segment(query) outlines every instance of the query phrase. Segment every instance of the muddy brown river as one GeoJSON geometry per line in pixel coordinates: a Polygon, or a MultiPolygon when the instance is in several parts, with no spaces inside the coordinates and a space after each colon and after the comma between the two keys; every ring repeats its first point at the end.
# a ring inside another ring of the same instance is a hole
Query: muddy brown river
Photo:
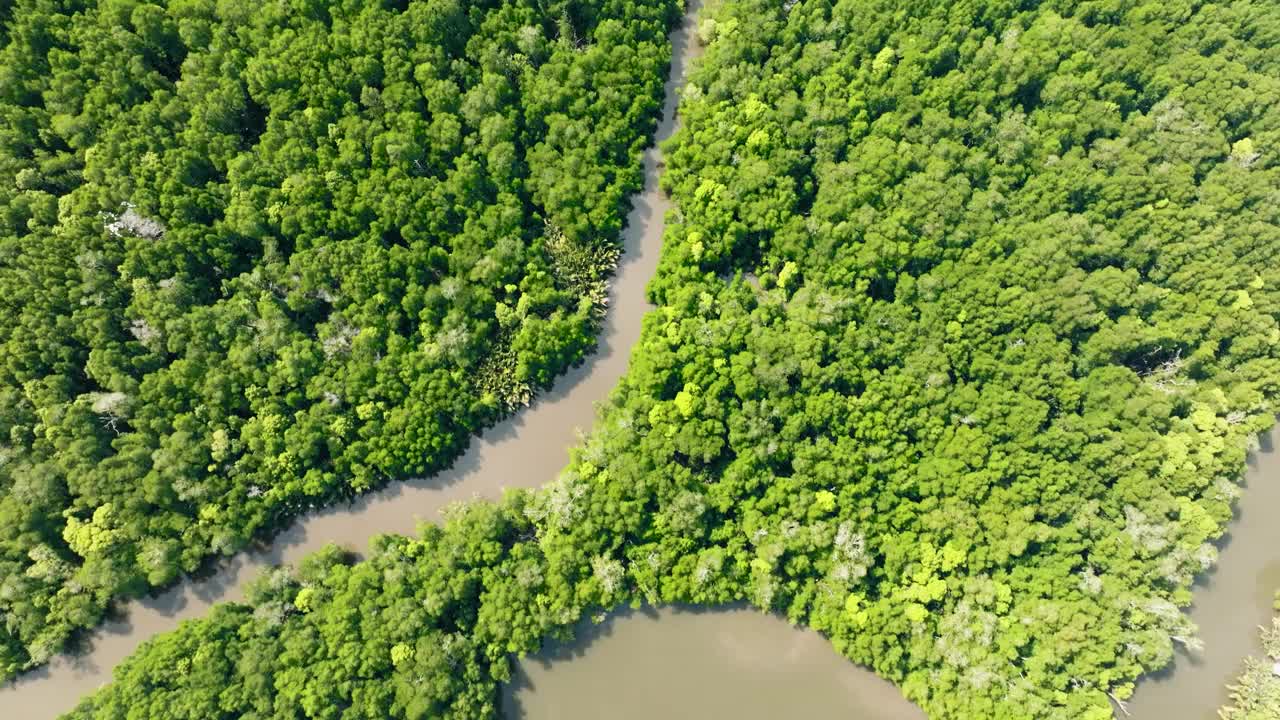
{"type": "MultiPolygon", "coordinates": [[[[86,653],[58,657],[52,663],[0,688],[0,720],[47,720],[73,709],[79,699],[110,680],[112,669],[149,637],[174,629],[182,620],[204,616],[212,604],[243,599],[242,586],[269,565],[294,563],[330,542],[363,550],[372,536],[382,533],[413,534],[419,522],[437,520],[440,510],[451,502],[479,497],[497,499],[504,487],[539,487],[555,477],[568,463],[567,450],[594,420],[596,403],[603,401],[625,371],[629,355],[639,336],[641,322],[648,308],[644,287],[656,267],[669,202],[657,186],[661,158],[655,146],[644,154],[644,190],[633,198],[624,236],[624,251],[611,287],[609,310],[600,332],[597,350],[586,362],[557,379],[552,389],[522,411],[482,433],[450,470],[428,478],[398,482],[349,504],[305,516],[275,538],[267,550],[243,553],[225,562],[211,577],[186,581],[157,597],[125,603],[119,620],[108,623],[90,636],[86,653]]],[[[683,24],[672,33],[673,58],[656,139],[662,142],[674,130],[677,89],[683,84],[688,63],[696,53],[691,24],[697,3],[692,3],[683,24]]]]}
{"type": "MultiPolygon", "coordinates": [[[[594,419],[595,407],[623,375],[647,308],[643,290],[656,265],[668,202],[656,186],[661,157],[653,147],[644,156],[645,188],[633,201],[624,238],[625,252],[612,286],[610,308],[595,355],[563,376],[529,408],[483,433],[450,470],[430,478],[399,482],[347,505],[306,516],[276,537],[269,548],[228,559],[211,577],[188,581],[156,597],[127,603],[117,619],[90,636],[85,653],[61,658],[0,688],[0,719],[54,719],[111,678],[111,669],[153,635],[174,629],[181,620],[203,616],[212,604],[242,599],[242,585],[266,566],[295,562],[329,542],[361,549],[373,534],[413,533],[418,522],[435,521],[441,508],[456,500],[499,497],[502,487],[536,487],[555,477],[567,462],[567,449],[594,419]]],[[[838,656],[820,636],[750,610],[693,611],[663,610],[619,614],[600,626],[585,628],[577,643],[552,647],[520,664],[515,681],[504,689],[503,707],[508,719],[545,720],[733,717],[739,720],[791,717],[802,707],[804,717],[856,720],[918,720],[924,716],[891,685],[838,656]]],[[[1280,454],[1270,451],[1280,435],[1272,432],[1252,461],[1239,507],[1217,569],[1199,581],[1192,613],[1207,647],[1202,654],[1180,655],[1173,669],[1142,680],[1128,710],[1136,720],[1212,720],[1244,656],[1258,651],[1257,626],[1269,619],[1271,594],[1280,586],[1280,523],[1271,513],[1280,506],[1280,454]]],[[[674,53],[657,140],[668,138],[674,127],[677,91],[698,48],[692,40],[692,19],[699,3],[691,2],[688,16],[672,37],[674,53]]]]}
{"type": "Polygon", "coordinates": [[[632,720],[732,718],[736,720],[777,720],[788,717],[809,720],[926,720],[923,712],[903,698],[898,688],[841,657],[819,633],[796,629],[783,619],[745,608],[709,611],[666,608],[622,613],[597,626],[580,624],[575,643],[556,645],[525,661],[503,692],[502,705],[505,720],[632,720]]]}

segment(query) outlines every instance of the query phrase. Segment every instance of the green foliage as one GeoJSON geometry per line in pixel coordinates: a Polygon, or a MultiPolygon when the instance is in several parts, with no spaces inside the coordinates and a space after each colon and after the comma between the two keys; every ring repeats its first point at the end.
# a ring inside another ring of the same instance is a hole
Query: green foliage
{"type": "MultiPolygon", "coordinates": [[[[627,194],[640,187],[640,154],[655,123],[674,7],[668,0],[428,0],[336,3],[187,0],[72,2],[17,0],[0,11],[0,484],[0,679],[48,659],[74,632],[95,625],[113,600],[170,582],[214,555],[232,553],[303,511],[408,476],[432,473],[453,461],[472,433],[522,404],[590,349],[616,259],[627,194]]],[[[306,612],[313,596],[301,595],[296,609],[306,612]]]]}
{"type": "Polygon", "coordinates": [[[310,613],[275,614],[275,598],[227,608],[154,642],[119,669],[115,684],[87,700],[73,718],[117,718],[150,702],[157,718],[196,717],[216,706],[228,717],[488,717],[512,655],[529,652],[594,610],[626,603],[751,603],[822,631],[841,653],[895,682],[934,719],[1107,718],[1141,673],[1169,664],[1175,643],[1194,645],[1194,629],[1184,614],[1193,577],[1213,563],[1252,437],[1272,425],[1280,384],[1280,202],[1280,61],[1276,15],[1266,2],[912,2],[727,0],[698,25],[710,48],[683,95],[684,127],[667,149],[666,185],[678,206],[650,292],[656,302],[627,375],[562,478],[541,491],[459,509],[443,529],[427,528],[421,539],[382,538],[370,561],[301,579],[323,589],[310,613]],[[204,641],[213,657],[244,658],[194,678],[171,678],[172,658],[204,641]],[[412,662],[390,663],[395,644],[415,647],[412,662]]]}

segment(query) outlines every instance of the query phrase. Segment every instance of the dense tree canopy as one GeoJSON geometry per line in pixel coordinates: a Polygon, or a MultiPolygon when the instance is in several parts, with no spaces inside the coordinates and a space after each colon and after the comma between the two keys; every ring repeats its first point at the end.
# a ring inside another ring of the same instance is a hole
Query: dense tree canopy
{"type": "Polygon", "coordinates": [[[700,20],[708,54],[684,92],[684,128],[667,149],[666,184],[677,204],[651,294],[659,308],[649,316],[629,372],[563,476],[544,490],[457,508],[443,528],[426,527],[419,539],[380,537],[369,560],[352,566],[335,551],[315,557],[295,575],[270,574],[245,605],[231,605],[150,643],[117,671],[116,683],[84,702],[73,718],[266,718],[480,717],[494,715],[495,682],[508,676],[510,661],[589,613],[623,603],[751,603],[823,631],[839,651],[895,682],[937,720],[1104,720],[1142,672],[1169,664],[1176,643],[1195,645],[1195,631],[1183,613],[1194,575],[1213,564],[1251,437],[1272,423],[1280,369],[1280,52],[1280,21],[1268,1],[1108,0],[1071,1],[725,0],[700,20]]]}
{"type": "Polygon", "coordinates": [[[77,630],[95,625],[113,599],[169,583],[213,554],[233,552],[300,511],[400,478],[434,472],[455,458],[471,433],[521,404],[589,349],[617,253],[626,195],[640,185],[639,155],[654,125],[668,53],[665,33],[677,10],[669,0],[346,0],[342,2],[217,0],[19,0],[0,4],[0,551],[0,679],[47,659],[77,630]]]}
{"type": "MultiPolygon", "coordinates": [[[[1124,699],[1139,672],[1168,664],[1176,643],[1196,644],[1184,614],[1192,576],[1211,565],[1251,436],[1270,425],[1280,374],[1280,277],[1272,260],[1280,249],[1280,55],[1273,50],[1280,27],[1270,4],[1158,2],[937,3],[807,2],[774,12],[742,0],[703,22],[714,43],[684,105],[690,131],[674,149],[668,181],[685,217],[671,233],[654,294],[666,315],[644,345],[623,411],[635,413],[639,450],[665,481],[645,503],[662,508],[698,507],[703,536],[681,553],[669,533],[652,548],[671,571],[661,596],[710,603],[743,596],[826,632],[840,651],[889,677],[934,718],[1110,717],[1108,694],[1124,699]],[[759,276],[759,288],[734,277],[743,271],[759,276]]],[[[643,526],[611,552],[630,556],[653,531],[643,526]]]]}

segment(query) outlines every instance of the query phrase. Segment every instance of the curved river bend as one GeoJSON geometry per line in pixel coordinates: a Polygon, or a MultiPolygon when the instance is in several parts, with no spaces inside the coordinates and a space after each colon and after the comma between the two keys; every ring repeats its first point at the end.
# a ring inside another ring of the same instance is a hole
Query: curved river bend
{"type": "MultiPolygon", "coordinates": [[[[445,504],[477,497],[498,498],[503,487],[536,487],[553,478],[567,463],[566,450],[594,418],[596,402],[603,400],[622,376],[647,309],[643,290],[656,265],[669,202],[658,189],[659,152],[652,146],[644,154],[644,190],[633,198],[624,236],[624,253],[611,287],[611,308],[601,329],[597,352],[565,375],[530,407],[483,433],[451,469],[430,478],[395,483],[350,504],[308,515],[277,536],[269,548],[228,559],[211,577],[187,581],[157,597],[126,603],[120,620],[109,622],[92,635],[86,653],[62,657],[0,689],[0,717],[39,720],[61,715],[110,678],[112,668],[153,635],[174,629],[183,619],[202,617],[214,603],[241,600],[243,584],[271,565],[296,562],[329,542],[360,549],[378,533],[412,534],[419,522],[434,520],[445,504]]],[[[841,658],[817,633],[795,629],[781,620],[744,609],[699,612],[666,609],[616,616],[598,628],[585,628],[576,644],[554,647],[521,662],[514,682],[504,688],[503,709],[509,719],[734,717],[743,720],[788,717],[801,707],[805,717],[857,720],[919,720],[925,716],[892,686],[841,658]]],[[[1246,486],[1217,568],[1198,582],[1192,613],[1207,647],[1202,654],[1179,656],[1173,669],[1143,679],[1128,709],[1133,720],[1215,720],[1229,683],[1246,655],[1258,653],[1257,626],[1270,618],[1272,593],[1280,587],[1280,525],[1267,511],[1280,506],[1280,455],[1271,450],[1280,437],[1280,428],[1263,437],[1263,451],[1251,457],[1246,486]]],[[[667,139],[675,127],[676,93],[697,50],[691,27],[700,2],[689,0],[687,17],[671,37],[673,54],[657,141],[667,139]]]]}
{"type": "MultiPolygon", "coordinates": [[[[784,621],[752,610],[686,611],[666,609],[616,616],[597,628],[585,622],[578,627],[578,639],[566,645],[555,644],[520,663],[512,682],[503,688],[503,711],[507,720],[633,720],[722,717],[749,720],[796,717],[856,720],[917,720],[926,717],[893,686],[844,659],[817,632],[795,629],[784,621]]],[[[1191,614],[1206,645],[1203,653],[1179,654],[1173,668],[1141,678],[1126,712],[1116,709],[1119,720],[1218,720],[1218,708],[1227,701],[1226,687],[1237,675],[1245,656],[1261,654],[1257,626],[1270,622],[1273,595],[1280,586],[1280,526],[1271,511],[1280,507],[1280,454],[1273,449],[1280,440],[1280,426],[1260,438],[1262,449],[1251,456],[1235,518],[1221,544],[1219,566],[1198,580],[1191,614]]]]}
{"type": "Polygon", "coordinates": [[[698,2],[690,0],[684,22],[671,34],[672,62],[654,145],[643,153],[644,190],[633,198],[623,239],[625,249],[611,286],[610,308],[599,335],[597,351],[582,364],[561,376],[550,390],[525,409],[473,439],[467,452],[448,470],[431,477],[398,482],[344,506],[327,509],[300,519],[274,538],[268,549],[244,552],[224,562],[211,577],[187,580],[159,596],[125,603],[120,620],[109,622],[91,635],[87,652],[62,657],[0,688],[0,717],[27,720],[51,719],[74,708],[80,698],[111,680],[111,670],[149,637],[174,629],[183,620],[205,616],[212,604],[243,599],[242,586],[269,565],[297,563],[303,557],[329,543],[362,549],[373,535],[384,533],[413,534],[420,521],[434,521],[442,508],[452,502],[479,497],[498,499],[503,487],[537,487],[554,478],[568,464],[567,449],[578,441],[578,428],[588,428],[594,419],[596,403],[604,400],[625,372],[630,351],[639,338],[641,322],[648,309],[644,289],[656,266],[669,202],[657,186],[661,159],[655,144],[669,137],[675,126],[677,89],[683,85],[688,64],[697,52],[692,30],[698,2]]]}

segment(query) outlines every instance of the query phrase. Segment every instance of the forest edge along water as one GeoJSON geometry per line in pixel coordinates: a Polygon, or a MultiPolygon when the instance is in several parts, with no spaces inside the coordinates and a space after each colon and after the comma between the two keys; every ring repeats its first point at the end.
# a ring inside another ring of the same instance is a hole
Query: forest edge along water
{"type": "Polygon", "coordinates": [[[656,266],[669,202],[657,185],[661,162],[657,145],[673,133],[678,90],[683,84],[688,64],[699,50],[693,38],[694,21],[700,2],[690,1],[680,26],[671,33],[672,59],[654,143],[644,152],[644,189],[632,199],[623,236],[623,253],[611,284],[609,309],[598,336],[596,352],[557,379],[551,390],[538,397],[533,404],[472,439],[469,448],[450,469],[431,477],[397,482],[345,505],[311,513],[274,537],[268,547],[240,554],[221,563],[210,576],[187,580],[160,595],[123,604],[119,617],[89,635],[83,652],[60,657],[0,688],[0,717],[27,720],[52,719],[72,709],[82,697],[110,681],[113,668],[154,635],[175,629],[182,620],[203,617],[214,603],[243,600],[243,586],[265,568],[279,564],[294,564],[330,542],[361,551],[374,535],[386,533],[413,534],[419,522],[436,520],[441,509],[453,502],[479,497],[496,500],[504,487],[537,487],[555,478],[568,461],[567,450],[594,420],[596,403],[604,400],[623,374],[648,308],[644,289],[656,266]]]}
{"type": "MultiPolygon", "coordinates": [[[[626,720],[656,717],[726,717],[753,720],[785,716],[787,710],[803,706],[807,717],[858,720],[912,720],[925,717],[918,708],[906,701],[896,687],[839,656],[817,632],[793,628],[783,620],[744,608],[712,610],[666,608],[620,612],[602,623],[580,622],[574,642],[549,644],[541,653],[523,660],[502,695],[504,714],[508,720],[572,720],[603,717],[626,720]]],[[[1260,438],[1261,449],[1252,455],[1234,520],[1220,544],[1220,563],[1198,580],[1191,613],[1206,647],[1198,653],[1180,652],[1173,667],[1141,679],[1134,697],[1115,715],[1140,720],[1215,720],[1227,699],[1226,686],[1233,680],[1246,656],[1261,653],[1257,629],[1271,618],[1273,593],[1280,587],[1280,526],[1266,510],[1280,506],[1280,427],[1260,438]]]]}
{"type": "Polygon", "coordinates": [[[1241,496],[1236,503],[1235,516],[1219,544],[1220,558],[1214,568],[1199,577],[1193,591],[1192,620],[1197,624],[1204,649],[1198,652],[1179,651],[1173,667],[1142,678],[1128,706],[1129,718],[1136,720],[1218,720],[1217,709],[1227,701],[1226,686],[1234,680],[1248,655],[1262,656],[1258,628],[1271,622],[1273,594],[1280,589],[1280,523],[1275,520],[1274,509],[1280,507],[1280,453],[1276,452],[1280,437],[1280,426],[1259,437],[1261,449],[1251,454],[1241,496]]]}
{"type": "MultiPolygon", "coordinates": [[[[598,340],[598,351],[564,376],[536,404],[483,433],[450,470],[432,477],[397,483],[345,506],[307,516],[276,537],[269,547],[229,559],[208,577],[188,581],[156,597],[125,604],[118,619],[89,636],[86,653],[60,659],[0,689],[0,717],[52,718],[72,708],[82,696],[109,680],[112,668],[152,635],[173,629],[182,620],[202,616],[213,603],[241,599],[243,584],[269,565],[295,562],[329,542],[362,549],[372,535],[389,532],[412,533],[417,522],[433,520],[441,508],[456,500],[497,496],[502,487],[538,486],[555,477],[566,462],[565,449],[576,441],[575,429],[588,427],[594,416],[594,403],[604,398],[623,374],[647,307],[643,291],[657,260],[668,202],[658,189],[659,153],[652,146],[644,156],[645,189],[633,199],[624,238],[624,254],[611,286],[611,306],[598,340]]],[[[1198,580],[1191,612],[1205,643],[1204,652],[1179,655],[1173,668],[1142,679],[1128,709],[1134,719],[1211,720],[1225,697],[1224,685],[1233,678],[1245,656],[1258,651],[1257,626],[1270,616],[1270,596],[1280,585],[1280,526],[1267,513],[1280,502],[1280,457],[1272,450],[1279,436],[1273,429],[1253,458],[1228,536],[1221,541],[1218,567],[1198,580]]],[[[723,644],[735,664],[754,657],[775,664],[781,672],[750,673],[752,690],[772,690],[771,682],[796,680],[780,670],[789,648],[817,646],[827,646],[817,634],[794,630],[778,620],[746,610],[623,616],[614,621],[612,634],[590,633],[581,647],[584,658],[607,657],[614,642],[623,643],[640,627],[651,640],[658,625],[671,626],[685,645],[662,646],[647,658],[672,665],[697,689],[703,673],[729,672],[711,660],[681,665],[671,660],[672,649],[695,643],[700,652],[716,652],[715,638],[766,642],[778,657],[750,654],[751,645],[723,644]]],[[[674,128],[676,92],[697,49],[691,31],[698,3],[691,3],[681,28],[672,34],[673,58],[657,140],[667,138],[674,128]]],[[[827,647],[825,659],[804,667],[823,668],[814,680],[836,688],[847,673],[867,675],[867,687],[874,686],[868,673],[843,660],[827,647]]],[[[551,675],[574,664],[557,659],[576,650],[557,650],[542,675],[527,660],[522,667],[539,694],[555,690],[551,675]]],[[[810,715],[828,711],[822,691],[806,695],[810,715]]],[[[598,682],[612,667],[607,664],[585,673],[598,682]]],[[[536,718],[532,699],[519,711],[536,718]]],[[[646,660],[642,647],[630,659],[646,660]]],[[[669,707],[697,709],[677,702],[669,707]]]]}
{"type": "Polygon", "coordinates": [[[522,662],[502,695],[503,716],[508,720],[648,720],[652,718],[733,718],[737,720],[768,720],[799,716],[813,720],[924,720],[923,711],[903,698],[898,688],[837,654],[828,641],[817,633],[792,627],[785,619],[746,608],[708,610],[666,607],[617,613],[601,624],[580,623],[573,643],[551,645],[540,654],[522,662]]]}

